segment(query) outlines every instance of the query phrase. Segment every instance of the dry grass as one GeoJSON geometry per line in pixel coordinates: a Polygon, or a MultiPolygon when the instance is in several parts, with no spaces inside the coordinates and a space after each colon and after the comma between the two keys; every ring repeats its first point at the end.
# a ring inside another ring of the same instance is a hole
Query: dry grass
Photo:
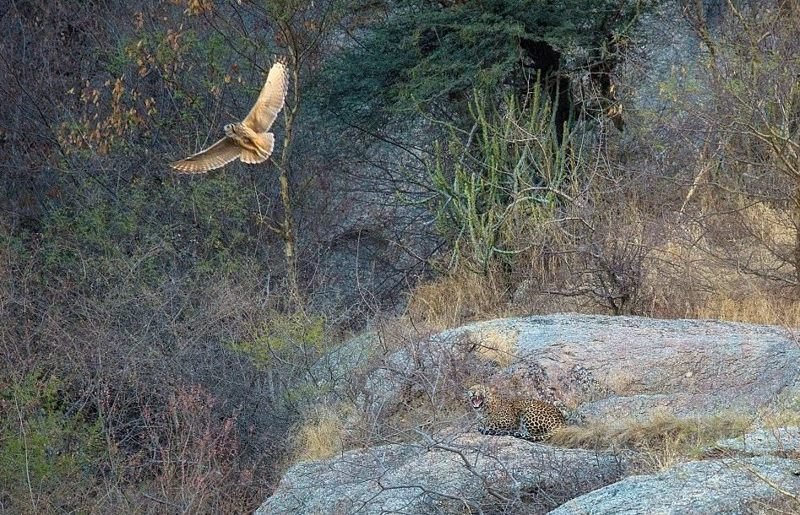
{"type": "Polygon", "coordinates": [[[319,408],[316,413],[300,425],[296,433],[294,445],[295,452],[293,461],[319,460],[331,457],[341,453],[345,447],[346,438],[343,420],[332,408],[319,408]]]}
{"type": "MultiPolygon", "coordinates": [[[[787,286],[792,276],[791,266],[777,257],[793,247],[796,234],[791,222],[789,210],[743,199],[720,199],[708,193],[697,217],[678,220],[645,215],[652,209],[638,200],[626,199],[624,209],[617,206],[619,216],[609,228],[599,222],[590,239],[596,239],[611,262],[605,264],[615,273],[627,273],[626,263],[636,269],[637,263],[628,263],[623,249],[643,249],[642,274],[637,285],[631,287],[632,299],[623,312],[660,318],[699,318],[796,327],[800,327],[800,298],[787,286]]],[[[541,234],[536,237],[548,243],[515,257],[511,266],[515,280],[509,283],[508,277],[497,271],[482,276],[461,265],[434,281],[419,285],[410,292],[406,314],[414,324],[432,330],[455,327],[468,322],[525,313],[577,312],[590,314],[611,312],[597,293],[589,291],[600,264],[580,261],[582,247],[555,237],[544,238],[541,234]]]]}
{"type": "Polygon", "coordinates": [[[761,416],[761,424],[766,428],[774,429],[784,427],[793,427],[800,426],[800,395],[795,397],[785,398],[778,402],[778,407],[761,416]]]}
{"type": "Polygon", "coordinates": [[[794,232],[787,222],[787,213],[762,204],[757,204],[739,209],[735,218],[721,217],[706,226],[688,222],[671,226],[669,236],[654,249],[647,262],[645,285],[650,304],[645,311],[649,315],[662,318],[687,318],[714,319],[789,327],[800,327],[800,301],[783,283],[766,278],[768,273],[790,275],[789,265],[778,260],[767,248],[792,248],[794,232]],[[762,270],[766,272],[762,276],[745,271],[762,270]]]}
{"type": "Polygon", "coordinates": [[[787,299],[772,295],[767,292],[756,292],[748,296],[735,295],[731,292],[730,296],[723,296],[709,299],[708,303],[698,307],[691,313],[693,318],[709,318],[750,323],[776,325],[787,327],[800,327],[800,301],[787,299]]]}
{"type": "Polygon", "coordinates": [[[485,360],[493,362],[502,367],[506,367],[510,365],[516,355],[519,330],[499,329],[487,329],[470,334],[470,338],[476,346],[478,354],[485,360]]]}
{"type": "Polygon", "coordinates": [[[619,448],[633,449],[642,453],[644,468],[651,470],[660,470],[690,457],[697,457],[702,454],[704,448],[720,439],[743,435],[753,421],[748,417],[733,413],[723,413],[701,418],[680,418],[668,413],[654,413],[651,417],[645,420],[624,419],[608,423],[597,423],[584,426],[568,426],[560,429],[552,435],[549,441],[554,444],[563,446],[598,449],[619,448]]]}
{"type": "Polygon", "coordinates": [[[441,330],[458,326],[470,321],[507,316],[510,312],[506,288],[500,273],[490,273],[486,275],[475,273],[465,268],[459,268],[435,280],[419,285],[410,292],[408,301],[407,314],[415,324],[421,324],[428,328],[441,330]]]}
{"type": "MultiPolygon", "coordinates": [[[[628,245],[648,247],[647,255],[642,262],[643,274],[636,295],[636,301],[627,312],[661,318],[703,318],[800,328],[800,301],[781,282],[767,278],[768,272],[791,276],[788,265],[778,260],[767,248],[791,248],[795,234],[787,218],[788,212],[761,203],[737,209],[735,218],[719,216],[702,225],[692,221],[666,222],[658,237],[648,236],[648,241],[640,241],[647,225],[631,213],[627,213],[629,230],[609,230],[606,244],[612,248],[628,245]],[[742,262],[751,270],[764,270],[764,276],[748,273],[741,267],[742,262]]],[[[419,285],[410,292],[406,314],[414,324],[430,330],[439,330],[458,326],[471,321],[491,319],[521,313],[552,313],[557,312],[608,313],[609,309],[590,294],[558,295],[544,293],[545,291],[576,292],[585,286],[587,264],[576,261],[570,243],[562,242],[564,248],[550,248],[560,259],[537,260],[523,254],[512,266],[520,281],[510,285],[499,271],[481,275],[462,266],[431,282],[419,285]]],[[[630,211],[637,212],[636,205],[630,211]]]]}

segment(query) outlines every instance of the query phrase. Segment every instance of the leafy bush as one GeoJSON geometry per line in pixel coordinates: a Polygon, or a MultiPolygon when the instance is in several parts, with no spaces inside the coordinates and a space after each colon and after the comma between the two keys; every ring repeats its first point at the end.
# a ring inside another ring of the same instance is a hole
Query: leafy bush
{"type": "Polygon", "coordinates": [[[0,494],[0,502],[6,508],[19,512],[29,511],[38,512],[69,511],[82,507],[86,497],[92,494],[98,482],[99,473],[109,460],[106,438],[101,419],[89,420],[78,406],[64,403],[63,385],[59,379],[31,373],[20,383],[5,384],[0,392],[0,494]]]}
{"type": "Polygon", "coordinates": [[[308,316],[302,313],[283,314],[273,313],[263,323],[254,328],[250,338],[230,343],[229,348],[248,357],[259,370],[268,371],[274,382],[273,392],[277,404],[298,414],[301,408],[310,401],[318,399],[327,392],[317,380],[314,370],[321,356],[331,348],[325,319],[320,316],[308,316]]]}
{"type": "Polygon", "coordinates": [[[325,349],[325,320],[319,317],[307,318],[301,314],[294,314],[283,316],[275,314],[261,326],[257,328],[252,340],[231,343],[230,348],[235,351],[240,352],[250,357],[259,368],[268,368],[297,354],[299,350],[301,354],[317,353],[325,349]]]}

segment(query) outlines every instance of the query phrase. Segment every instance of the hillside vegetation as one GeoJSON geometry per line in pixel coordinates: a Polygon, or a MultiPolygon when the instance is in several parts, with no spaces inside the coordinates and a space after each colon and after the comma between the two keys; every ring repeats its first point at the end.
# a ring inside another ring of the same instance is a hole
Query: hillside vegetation
{"type": "MultiPolygon", "coordinates": [[[[322,410],[317,401],[332,388],[318,373],[347,338],[366,328],[375,329],[385,352],[435,331],[471,321],[516,314],[574,312],[676,318],[714,318],[797,327],[800,318],[800,7],[792,1],[524,0],[190,0],[107,2],[18,0],[0,9],[0,210],[0,512],[248,512],[264,501],[290,463],[370,443],[383,427],[345,431],[346,414],[322,410]],[[286,106],[274,127],[278,144],[269,165],[234,164],[200,178],[174,175],[166,165],[220,138],[223,125],[245,115],[276,58],[284,59],[292,75],[286,106]],[[685,53],[653,51],[674,28],[657,24],[670,12],[689,40],[685,53]]],[[[456,397],[442,412],[462,410],[456,397]]]]}

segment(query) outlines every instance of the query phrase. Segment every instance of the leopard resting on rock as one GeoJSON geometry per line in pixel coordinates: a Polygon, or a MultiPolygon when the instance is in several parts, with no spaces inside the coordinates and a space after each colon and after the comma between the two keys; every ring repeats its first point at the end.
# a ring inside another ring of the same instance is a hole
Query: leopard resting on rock
{"type": "Polygon", "coordinates": [[[480,383],[471,387],[467,393],[472,409],[477,412],[480,423],[479,431],[484,435],[508,435],[536,442],[546,439],[554,429],[566,425],[565,417],[555,405],[537,399],[507,399],[495,395],[491,389],[480,383]]]}

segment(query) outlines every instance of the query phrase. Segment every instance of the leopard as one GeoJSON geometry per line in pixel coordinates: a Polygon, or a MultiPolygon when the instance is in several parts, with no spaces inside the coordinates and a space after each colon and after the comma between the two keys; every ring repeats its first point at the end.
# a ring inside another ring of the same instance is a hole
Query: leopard
{"type": "Polygon", "coordinates": [[[547,439],[555,429],[566,425],[566,420],[562,412],[554,405],[544,401],[533,399],[509,399],[498,396],[489,388],[482,384],[476,384],[469,388],[467,395],[472,408],[478,415],[480,423],[479,432],[485,435],[501,435],[512,436],[534,442],[540,442],[547,439]]]}

